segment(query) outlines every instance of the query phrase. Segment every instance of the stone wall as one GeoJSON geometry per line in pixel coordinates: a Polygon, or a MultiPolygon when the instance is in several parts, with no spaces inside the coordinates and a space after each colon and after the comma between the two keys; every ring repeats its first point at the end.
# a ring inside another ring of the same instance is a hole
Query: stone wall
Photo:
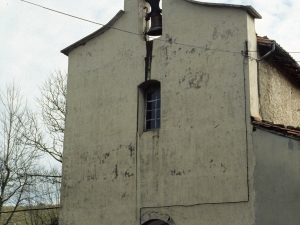
{"type": "Polygon", "coordinates": [[[265,61],[262,61],[260,67],[261,93],[262,115],[265,120],[272,122],[276,124],[284,124],[285,126],[289,126],[300,127],[300,91],[299,84],[286,74],[278,68],[272,64],[265,61]]]}

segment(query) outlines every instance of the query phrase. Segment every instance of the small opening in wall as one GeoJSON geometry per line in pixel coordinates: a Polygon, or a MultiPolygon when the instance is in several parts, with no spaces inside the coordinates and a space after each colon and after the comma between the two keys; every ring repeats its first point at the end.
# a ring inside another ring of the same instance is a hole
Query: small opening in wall
{"type": "Polygon", "coordinates": [[[139,126],[139,130],[140,132],[160,129],[161,125],[161,93],[160,82],[155,80],[148,80],[140,85],[139,88],[139,122],[138,120],[139,126]]]}
{"type": "Polygon", "coordinates": [[[160,89],[158,88],[156,89],[150,89],[146,91],[146,95],[145,114],[145,130],[149,130],[158,129],[160,128],[160,112],[161,104],[160,89]]]}
{"type": "Polygon", "coordinates": [[[162,2],[161,4],[160,0],[146,0],[147,3],[149,3],[151,10],[150,12],[146,14],[145,19],[147,22],[146,28],[147,27],[146,35],[148,35],[150,40],[151,40],[162,35],[162,11],[161,6],[162,8],[162,2]],[[151,28],[148,29],[148,26],[149,27],[151,28]]]}

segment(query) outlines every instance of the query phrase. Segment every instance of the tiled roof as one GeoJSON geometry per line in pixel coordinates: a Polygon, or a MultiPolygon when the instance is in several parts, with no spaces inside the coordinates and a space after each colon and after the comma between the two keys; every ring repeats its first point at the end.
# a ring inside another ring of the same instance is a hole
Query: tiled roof
{"type": "Polygon", "coordinates": [[[256,127],[278,135],[287,137],[295,139],[300,140],[300,127],[295,128],[297,127],[287,126],[287,127],[281,124],[275,124],[271,122],[262,120],[260,118],[256,118],[252,117],[252,126],[253,124],[255,128],[256,127]]]}
{"type": "Polygon", "coordinates": [[[275,51],[268,56],[265,60],[279,66],[281,70],[295,78],[300,82],[300,67],[299,65],[288,52],[287,52],[275,41],[270,39],[266,37],[263,37],[257,36],[258,51],[262,57],[264,55],[271,50],[271,47],[272,43],[275,43],[275,51]]]}
{"type": "MultiPolygon", "coordinates": [[[[275,51],[273,52],[267,57],[264,60],[276,66],[283,72],[296,82],[300,84],[300,68],[299,64],[295,61],[291,55],[287,52],[275,41],[268,38],[264,37],[257,36],[257,40],[258,50],[261,56],[262,56],[269,52],[272,48],[272,43],[275,43],[275,51]]],[[[267,131],[279,135],[300,140],[300,127],[286,126],[282,124],[275,124],[271,122],[263,120],[259,118],[252,118],[252,124],[256,127],[267,131]]]]}

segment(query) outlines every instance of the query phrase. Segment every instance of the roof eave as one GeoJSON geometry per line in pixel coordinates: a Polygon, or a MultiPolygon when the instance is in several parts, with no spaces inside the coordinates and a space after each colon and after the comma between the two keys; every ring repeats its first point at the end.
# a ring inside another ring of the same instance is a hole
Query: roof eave
{"type": "Polygon", "coordinates": [[[92,39],[97,36],[98,36],[102,34],[112,27],[112,26],[125,12],[122,10],[120,10],[108,23],[96,31],[89,35],[76,42],[73,44],[62,50],[61,49],[61,53],[62,53],[68,56],[69,53],[76,48],[82,45],[85,45],[86,42],[92,39]]]}
{"type": "Polygon", "coordinates": [[[299,127],[285,126],[281,124],[275,124],[271,122],[267,121],[264,121],[260,119],[254,118],[252,116],[252,120],[251,122],[254,127],[258,128],[271,133],[281,136],[298,140],[300,140],[300,129],[299,127]]]}
{"type": "Polygon", "coordinates": [[[238,8],[246,10],[253,18],[258,19],[262,19],[262,17],[252,6],[248,5],[237,5],[229,4],[219,3],[201,2],[193,0],[185,0],[192,3],[206,6],[215,7],[223,7],[234,8],[238,8]]]}
{"type": "Polygon", "coordinates": [[[269,48],[271,49],[271,44],[275,42],[275,50],[269,57],[275,56],[283,59],[285,60],[277,60],[279,61],[275,63],[281,67],[279,68],[289,68],[288,70],[290,74],[294,76],[299,82],[300,80],[300,67],[297,61],[284,49],[274,40],[269,39],[266,37],[261,37],[257,36],[257,38],[258,50],[261,55],[267,54],[265,53],[269,51],[268,47],[269,48]]]}

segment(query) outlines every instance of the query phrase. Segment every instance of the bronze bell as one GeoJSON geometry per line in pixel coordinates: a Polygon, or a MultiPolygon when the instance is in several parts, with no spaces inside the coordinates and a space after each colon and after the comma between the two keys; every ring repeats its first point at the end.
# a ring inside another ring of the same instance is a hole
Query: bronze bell
{"type": "Polygon", "coordinates": [[[162,15],[160,14],[156,14],[151,17],[151,27],[147,33],[147,35],[152,36],[158,36],[162,35],[162,15]]]}
{"type": "Polygon", "coordinates": [[[150,36],[158,36],[162,35],[162,17],[161,12],[163,11],[159,8],[159,4],[160,0],[145,0],[150,4],[151,8],[151,12],[147,14],[145,19],[146,19],[147,22],[150,18],[151,20],[151,27],[147,33],[146,34],[150,36]]]}

